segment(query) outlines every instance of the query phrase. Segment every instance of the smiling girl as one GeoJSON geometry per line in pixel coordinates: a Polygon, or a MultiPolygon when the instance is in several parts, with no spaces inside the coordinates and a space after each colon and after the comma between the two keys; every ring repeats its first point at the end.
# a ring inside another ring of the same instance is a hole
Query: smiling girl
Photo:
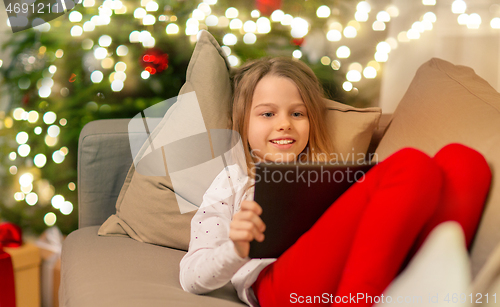
{"type": "MultiPolygon", "coordinates": [[[[242,301],[252,306],[283,306],[297,304],[297,298],[351,297],[359,293],[378,297],[419,247],[432,229],[442,221],[455,220],[462,225],[468,247],[475,233],[491,178],[490,169],[480,153],[461,144],[451,144],[444,147],[433,157],[413,148],[401,149],[371,169],[363,182],[357,182],[337,200],[301,238],[277,259],[252,259],[248,257],[251,241],[264,241],[266,227],[260,218],[263,209],[253,200],[253,172],[255,163],[260,161],[289,162],[301,159],[312,161],[327,161],[335,152],[326,129],[325,120],[326,109],[321,86],[311,69],[301,62],[290,58],[265,58],[248,63],[236,71],[233,77],[233,129],[240,134],[244,146],[247,171],[233,164],[221,172],[204,195],[202,204],[192,220],[189,250],[180,263],[180,283],[184,290],[194,293],[206,293],[221,287],[231,281],[242,301]],[[227,194],[228,189],[235,192],[227,194]]],[[[356,301],[356,306],[371,306],[368,301],[356,301]]],[[[321,300],[315,303],[333,304],[333,300],[321,300]]]]}

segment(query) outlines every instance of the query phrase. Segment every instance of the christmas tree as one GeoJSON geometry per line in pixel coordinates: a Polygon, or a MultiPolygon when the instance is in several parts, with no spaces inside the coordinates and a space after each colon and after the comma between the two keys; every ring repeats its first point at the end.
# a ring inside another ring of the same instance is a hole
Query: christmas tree
{"type": "Polygon", "coordinates": [[[84,125],[93,120],[109,118],[130,118],[150,106],[176,95],[184,82],[187,67],[199,30],[206,29],[214,35],[225,51],[232,66],[237,67],[247,60],[267,56],[292,56],[305,62],[315,71],[330,98],[358,106],[367,106],[378,96],[379,80],[376,76],[394,41],[386,40],[382,28],[397,12],[388,8],[382,17],[370,15],[371,9],[369,3],[344,0],[329,1],[302,1],[260,0],[250,1],[210,0],[201,1],[135,0],[126,1],[112,0],[84,0],[62,16],[11,35],[11,39],[2,46],[12,55],[12,63],[0,67],[9,99],[9,109],[0,113],[0,219],[11,221],[32,232],[38,233],[55,224],[66,234],[77,228],[77,147],[79,134],[84,125]],[[347,45],[363,40],[363,50],[352,50],[347,45]]]}

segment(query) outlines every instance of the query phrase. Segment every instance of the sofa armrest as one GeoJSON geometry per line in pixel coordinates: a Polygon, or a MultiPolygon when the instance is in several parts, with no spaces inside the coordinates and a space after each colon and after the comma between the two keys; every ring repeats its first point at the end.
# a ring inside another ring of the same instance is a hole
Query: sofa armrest
{"type": "Polygon", "coordinates": [[[111,119],[94,121],[85,125],[80,134],[78,150],[78,190],[79,228],[96,225],[100,225],[111,215],[115,213],[115,203],[132,162],[131,152],[129,146],[128,125],[129,119],[111,119]]]}

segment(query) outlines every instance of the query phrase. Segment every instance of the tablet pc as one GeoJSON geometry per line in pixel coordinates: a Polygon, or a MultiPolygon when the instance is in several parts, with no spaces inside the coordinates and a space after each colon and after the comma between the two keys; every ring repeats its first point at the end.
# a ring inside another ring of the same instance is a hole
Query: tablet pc
{"type": "Polygon", "coordinates": [[[251,241],[249,257],[254,258],[277,258],[314,224],[332,203],[338,198],[352,185],[356,182],[364,180],[367,173],[375,163],[357,164],[332,163],[324,162],[294,162],[290,163],[261,163],[256,166],[254,200],[264,209],[260,217],[266,225],[264,242],[251,241]]]}

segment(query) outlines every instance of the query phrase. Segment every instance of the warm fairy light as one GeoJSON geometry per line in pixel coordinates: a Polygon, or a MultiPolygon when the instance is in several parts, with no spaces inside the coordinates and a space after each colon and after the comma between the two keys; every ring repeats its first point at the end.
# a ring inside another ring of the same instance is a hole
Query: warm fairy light
{"type": "Polygon", "coordinates": [[[342,37],[342,35],[340,31],[336,30],[331,30],[327,32],[327,40],[332,41],[340,41],[342,37]]]}
{"type": "Polygon", "coordinates": [[[83,16],[82,15],[80,12],[76,11],[72,11],[69,15],[69,18],[70,22],[79,22],[81,21],[83,16]]]}
{"type": "Polygon", "coordinates": [[[193,10],[192,14],[192,18],[194,18],[198,20],[203,20],[207,17],[206,16],[203,11],[200,10],[200,9],[197,9],[193,10]]]}
{"type": "Polygon", "coordinates": [[[323,56],[320,60],[320,62],[324,65],[330,65],[331,61],[331,59],[327,56],[323,56]]]}
{"type": "Polygon", "coordinates": [[[260,12],[257,10],[252,10],[251,13],[251,17],[254,18],[259,18],[260,16],[260,12]]]}
{"type": "Polygon", "coordinates": [[[126,56],[128,53],[128,47],[124,45],[121,45],[117,47],[116,52],[118,56],[126,56]]]}
{"type": "Polygon", "coordinates": [[[15,110],[14,108],[13,115],[14,119],[18,121],[23,119],[22,118],[23,114],[26,111],[22,108],[16,108],[15,110]]]}
{"type": "Polygon", "coordinates": [[[44,167],[47,161],[47,159],[45,155],[40,153],[40,154],[35,155],[34,160],[34,164],[39,168],[40,168],[44,167]]]}
{"type": "Polygon", "coordinates": [[[21,186],[27,186],[31,185],[34,179],[33,175],[30,173],[24,173],[24,174],[20,176],[18,181],[21,186]]]}
{"type": "Polygon", "coordinates": [[[254,44],[256,42],[257,38],[255,34],[253,33],[246,33],[243,37],[243,39],[244,43],[249,44],[254,44]]]}
{"type": "Polygon", "coordinates": [[[92,72],[90,77],[92,82],[95,83],[100,83],[103,79],[103,73],[100,71],[96,70],[92,72]]]}
{"type": "Polygon", "coordinates": [[[124,72],[125,71],[127,67],[126,63],[122,62],[117,62],[114,68],[116,72],[120,71],[124,72]]]}
{"type": "Polygon", "coordinates": [[[210,7],[211,6],[205,3],[200,3],[197,8],[203,12],[206,16],[210,15],[212,11],[210,7]]]}
{"type": "Polygon", "coordinates": [[[139,38],[140,36],[140,32],[138,31],[132,31],[129,36],[129,40],[131,43],[135,43],[140,42],[139,38]]]}
{"type": "Polygon", "coordinates": [[[43,116],[43,119],[44,123],[48,124],[52,124],[56,119],[57,118],[55,113],[51,111],[47,111],[43,116]]]}
{"type": "Polygon", "coordinates": [[[353,38],[357,36],[357,30],[352,26],[347,26],[344,30],[344,32],[343,33],[346,38],[353,38]]]}
{"type": "Polygon", "coordinates": [[[223,44],[228,45],[235,45],[237,42],[237,38],[234,34],[230,33],[226,34],[225,34],[223,38],[223,44]]]}
{"type": "Polygon", "coordinates": [[[14,198],[16,201],[20,201],[24,200],[25,196],[25,194],[21,192],[17,192],[14,194],[14,198]]]}
{"type": "Polygon", "coordinates": [[[107,50],[106,49],[102,47],[99,47],[94,50],[94,55],[96,59],[100,59],[101,60],[105,58],[106,58],[107,54],[107,50]]]}
{"type": "Polygon", "coordinates": [[[243,26],[243,24],[241,20],[237,18],[236,18],[232,20],[231,19],[229,26],[230,29],[241,29],[243,26]]]}
{"type": "Polygon", "coordinates": [[[403,42],[408,42],[411,40],[408,37],[407,32],[405,31],[403,31],[399,33],[397,37],[398,41],[403,42]]]}
{"type": "Polygon", "coordinates": [[[297,49],[298,50],[294,50],[292,53],[292,56],[297,59],[300,59],[302,57],[302,53],[301,51],[297,49]]]}
{"type": "Polygon", "coordinates": [[[148,79],[150,77],[150,73],[147,71],[142,71],[141,74],[141,78],[144,79],[148,79]]]}
{"type": "Polygon", "coordinates": [[[388,59],[388,54],[383,52],[376,52],[374,57],[377,62],[386,62],[388,59]]]}
{"type": "Polygon", "coordinates": [[[64,147],[61,147],[60,152],[65,156],[67,155],[69,151],[67,147],[66,146],[62,146],[64,147]]]}
{"type": "Polygon", "coordinates": [[[399,16],[399,10],[395,5],[391,5],[387,7],[386,10],[389,14],[391,18],[394,18],[399,16]]]}
{"type": "Polygon", "coordinates": [[[464,13],[465,14],[460,14],[457,19],[458,24],[461,25],[467,25],[468,21],[469,15],[464,13]]]}
{"type": "Polygon", "coordinates": [[[357,11],[355,14],[355,19],[360,22],[366,22],[368,20],[369,16],[370,15],[366,12],[357,11]]]}
{"type": "Polygon", "coordinates": [[[414,29],[409,29],[407,33],[407,37],[411,40],[412,39],[419,39],[420,37],[420,32],[414,29]]]}
{"type": "Polygon", "coordinates": [[[238,17],[238,10],[236,8],[232,7],[231,7],[227,9],[225,13],[225,16],[230,19],[238,17]]]}
{"type": "Polygon", "coordinates": [[[490,25],[493,29],[500,29],[500,18],[496,17],[491,20],[490,25]]]}
{"type": "Polygon", "coordinates": [[[73,204],[71,202],[67,201],[65,201],[65,202],[61,204],[60,211],[63,215],[69,215],[73,210],[73,204]]]}
{"type": "Polygon", "coordinates": [[[373,23],[372,28],[375,31],[384,31],[386,28],[386,26],[384,22],[378,20],[373,23]]]}
{"type": "Polygon", "coordinates": [[[133,13],[134,17],[135,18],[140,19],[144,18],[147,14],[146,10],[144,8],[140,7],[136,9],[135,8],[134,15],[133,13]]]}
{"type": "Polygon", "coordinates": [[[294,18],[291,24],[291,36],[295,38],[301,38],[308,34],[309,28],[309,23],[304,19],[299,17],[295,17],[297,18],[294,18]]]}
{"type": "Polygon", "coordinates": [[[17,157],[17,156],[16,152],[11,152],[9,155],[9,159],[12,161],[14,161],[17,157]]]}
{"type": "Polygon", "coordinates": [[[385,22],[389,22],[391,18],[389,14],[385,11],[381,11],[377,14],[376,18],[378,21],[385,22]]]}
{"type": "Polygon", "coordinates": [[[55,125],[50,125],[47,130],[47,134],[51,137],[55,138],[60,134],[60,130],[59,126],[55,125]]]}
{"type": "Polygon", "coordinates": [[[285,14],[282,19],[281,22],[282,25],[287,26],[287,25],[291,25],[294,19],[290,14],[285,14]]]}
{"type": "Polygon", "coordinates": [[[13,175],[17,174],[17,170],[18,171],[16,166],[11,166],[9,169],[9,173],[13,175]]]}
{"type": "Polygon", "coordinates": [[[48,212],[44,217],[44,221],[47,226],[53,226],[56,222],[57,218],[55,214],[52,212],[48,212]]]}
{"type": "Polygon", "coordinates": [[[357,71],[361,73],[363,69],[362,65],[361,64],[357,62],[355,62],[351,63],[348,67],[349,72],[350,71],[353,70],[357,71]]]}
{"type": "Polygon", "coordinates": [[[345,82],[344,82],[342,86],[345,91],[351,91],[353,88],[353,86],[351,82],[347,81],[345,82]]]}
{"type": "Polygon", "coordinates": [[[64,202],[65,200],[64,196],[63,196],[59,194],[58,195],[54,195],[51,199],[51,204],[54,209],[59,209],[64,202]]]}
{"type": "Polygon", "coordinates": [[[42,132],[42,128],[39,126],[38,126],[34,128],[34,132],[36,135],[40,135],[42,132]]]}
{"type": "Polygon", "coordinates": [[[350,49],[346,46],[341,46],[337,49],[336,54],[338,58],[348,58],[350,55],[350,49]]]}
{"type": "Polygon", "coordinates": [[[21,186],[21,191],[25,194],[26,194],[30,193],[33,189],[33,184],[30,184],[26,186],[21,186]]]}
{"type": "Polygon", "coordinates": [[[246,32],[255,33],[257,29],[257,25],[254,21],[250,20],[249,20],[245,22],[243,26],[243,30],[246,32]]]}
{"type": "Polygon", "coordinates": [[[83,2],[83,6],[86,7],[93,7],[95,4],[95,0],[84,0],[83,2]]]}
{"type": "Polygon", "coordinates": [[[111,87],[112,91],[117,92],[121,91],[123,89],[124,85],[123,81],[115,79],[111,84],[111,87]]]}
{"type": "Polygon", "coordinates": [[[455,0],[452,4],[452,12],[455,14],[462,14],[466,12],[467,7],[466,3],[462,0],[455,0]]]}
{"type": "Polygon", "coordinates": [[[20,145],[24,144],[28,141],[29,137],[28,133],[21,131],[16,136],[16,142],[20,145]]]}
{"type": "MultiPolygon", "coordinates": [[[[86,21],[83,25],[83,31],[87,32],[91,32],[95,30],[95,24],[91,21],[86,21]]],[[[89,47],[88,49],[90,49],[89,47]]]]}
{"type": "MultiPolygon", "coordinates": [[[[271,25],[270,20],[266,17],[261,17],[257,19],[256,24],[257,28],[257,32],[263,34],[269,33],[271,30],[271,25]]],[[[293,29],[292,30],[293,32],[293,29]]]]}
{"type": "Polygon", "coordinates": [[[341,65],[340,61],[336,60],[334,60],[331,62],[331,66],[333,70],[339,70],[341,66],[341,65]]]}
{"type": "Polygon", "coordinates": [[[346,75],[346,79],[351,82],[357,82],[361,80],[361,73],[359,71],[355,70],[349,70],[346,75]]]}
{"type": "Polygon", "coordinates": [[[171,23],[167,25],[166,29],[166,33],[169,34],[177,34],[179,32],[179,28],[177,24],[173,23],[171,23]]]}
{"type": "Polygon", "coordinates": [[[38,202],[38,195],[36,193],[32,192],[26,195],[25,200],[28,205],[33,206],[38,202]]]}
{"type": "Polygon", "coordinates": [[[363,70],[363,76],[368,79],[372,79],[376,78],[377,74],[377,70],[374,67],[368,66],[363,70]]]}
{"type": "Polygon", "coordinates": [[[371,7],[369,3],[365,1],[362,1],[358,3],[356,8],[357,10],[357,11],[369,13],[371,11],[371,7]]]}
{"type": "Polygon", "coordinates": [[[326,18],[330,16],[331,12],[330,8],[328,6],[324,5],[321,6],[317,8],[316,14],[318,18],[326,18]]]}
{"type": "Polygon", "coordinates": [[[208,26],[217,26],[218,22],[218,17],[214,15],[209,15],[205,20],[205,24],[208,26]]]}
{"type": "Polygon", "coordinates": [[[275,10],[271,15],[271,20],[274,22],[281,22],[285,14],[282,10],[275,10]]]}
{"type": "Polygon", "coordinates": [[[142,22],[143,24],[144,25],[151,25],[155,24],[156,21],[156,17],[154,15],[148,14],[143,18],[142,22]]]}
{"type": "Polygon", "coordinates": [[[75,36],[81,36],[83,32],[83,30],[81,26],[76,25],[72,27],[70,31],[71,36],[77,37],[75,36]]]}
{"type": "Polygon", "coordinates": [[[101,47],[106,47],[110,46],[112,42],[112,38],[108,35],[103,35],[99,38],[98,42],[101,47]]]}
{"type": "Polygon", "coordinates": [[[55,151],[52,155],[52,160],[57,164],[59,164],[63,162],[65,157],[58,149],[57,151],[55,151]]]}
{"type": "Polygon", "coordinates": [[[469,16],[467,22],[467,28],[472,29],[478,29],[480,26],[482,22],[482,20],[479,14],[475,13],[474,13],[470,15],[469,16]]]}
{"type": "Polygon", "coordinates": [[[48,70],[51,74],[55,74],[56,70],[57,72],[57,67],[54,65],[50,65],[48,69],[48,70]]]}
{"type": "Polygon", "coordinates": [[[147,3],[146,7],[146,11],[158,11],[159,7],[158,3],[154,1],[151,1],[147,3]]]}
{"type": "Polygon", "coordinates": [[[231,53],[231,48],[227,46],[223,45],[221,48],[224,52],[226,55],[227,56],[229,56],[231,53]]]}
{"type": "Polygon", "coordinates": [[[376,49],[377,51],[385,53],[389,53],[391,50],[391,46],[386,42],[381,42],[377,44],[376,49]]]}
{"type": "Polygon", "coordinates": [[[240,65],[240,61],[239,58],[233,55],[231,55],[227,57],[229,62],[232,67],[237,67],[240,65]]]}
{"type": "Polygon", "coordinates": [[[50,135],[46,135],[44,140],[47,146],[51,147],[56,145],[57,144],[58,138],[51,137],[50,135]]]}
{"type": "Polygon", "coordinates": [[[41,86],[38,92],[39,96],[42,98],[48,98],[46,97],[50,96],[51,92],[51,88],[47,86],[41,86]]]}
{"type": "Polygon", "coordinates": [[[112,66],[113,68],[114,62],[113,58],[107,58],[103,60],[102,60],[101,64],[102,68],[107,69],[111,68],[112,66]]]}
{"type": "Polygon", "coordinates": [[[68,185],[68,188],[70,191],[74,191],[76,188],[76,184],[74,182],[70,182],[68,185]]]}
{"type": "Polygon", "coordinates": [[[436,0],[422,0],[423,5],[430,6],[436,5],[436,0]]]}
{"type": "Polygon", "coordinates": [[[423,20],[427,20],[433,23],[437,21],[437,16],[432,12],[428,12],[424,14],[423,19],[423,20]]]}

